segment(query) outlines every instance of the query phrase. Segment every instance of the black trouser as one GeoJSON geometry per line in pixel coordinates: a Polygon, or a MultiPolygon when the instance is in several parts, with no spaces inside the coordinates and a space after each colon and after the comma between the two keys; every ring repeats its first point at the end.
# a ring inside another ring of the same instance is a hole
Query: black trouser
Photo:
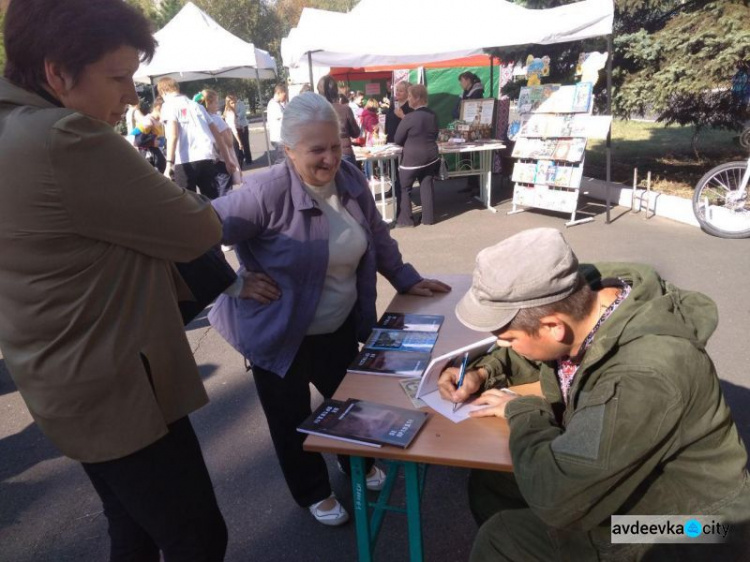
{"type": "MultiPolygon", "coordinates": [[[[252,158],[249,141],[249,131],[248,127],[239,127],[237,130],[240,138],[241,148],[246,164],[252,164],[253,159],[252,158]]],[[[242,160],[239,160],[240,165],[242,164],[242,160]]]]}
{"type": "Polygon", "coordinates": [[[226,195],[231,189],[233,180],[232,176],[228,171],[224,162],[220,161],[215,161],[216,173],[214,180],[217,193],[219,197],[226,195]]]}
{"type": "Polygon", "coordinates": [[[83,463],[83,467],[101,499],[108,522],[111,541],[110,560],[114,562],[158,562],[162,551],[165,562],[210,562],[223,561],[227,543],[227,529],[216,501],[210,477],[206,468],[199,443],[187,416],[169,425],[169,433],[154,443],[126,457],[99,463],[83,463]]]}
{"type": "Polygon", "coordinates": [[[196,187],[200,189],[200,193],[210,199],[215,199],[218,195],[215,183],[216,167],[213,160],[202,160],[193,162],[179,164],[174,167],[174,180],[177,185],[191,191],[196,192],[196,187]]]}
{"type": "Polygon", "coordinates": [[[397,223],[401,225],[413,225],[414,221],[411,208],[411,197],[412,185],[415,180],[420,181],[420,195],[422,210],[422,223],[429,225],[434,223],[433,188],[433,176],[439,172],[439,161],[417,169],[409,169],[399,168],[400,192],[398,195],[398,200],[397,223]]]}
{"type": "MultiPolygon", "coordinates": [[[[283,474],[294,500],[303,508],[329,497],[331,490],[326,464],[321,454],[302,451],[306,435],[295,430],[311,413],[309,384],[312,383],[325,398],[330,398],[337,388],[358,351],[358,346],[353,318],[351,314],[341,327],[333,333],[308,336],[304,338],[291,366],[283,378],[272,372],[253,365],[253,372],[257,391],[268,422],[270,433],[283,474]]],[[[349,470],[348,456],[338,456],[343,468],[349,470]]],[[[374,462],[369,458],[366,467],[366,474],[374,462]]]]}

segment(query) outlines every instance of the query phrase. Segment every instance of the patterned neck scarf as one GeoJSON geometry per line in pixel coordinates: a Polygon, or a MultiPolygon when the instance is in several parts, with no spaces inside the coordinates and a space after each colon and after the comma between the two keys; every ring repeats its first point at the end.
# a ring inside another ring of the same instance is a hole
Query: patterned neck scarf
{"type": "Polygon", "coordinates": [[[630,294],[631,288],[630,286],[621,281],[622,285],[616,298],[603,312],[595,325],[584,340],[576,356],[572,358],[568,356],[557,360],[557,375],[565,404],[567,405],[568,399],[569,391],[581,362],[586,351],[591,344],[597,331],[625,299],[630,294]]]}

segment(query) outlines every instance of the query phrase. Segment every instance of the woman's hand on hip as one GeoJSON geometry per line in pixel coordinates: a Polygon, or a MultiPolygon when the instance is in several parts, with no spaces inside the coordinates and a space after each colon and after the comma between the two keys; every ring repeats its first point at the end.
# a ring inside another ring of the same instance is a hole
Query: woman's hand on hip
{"type": "Polygon", "coordinates": [[[430,297],[434,295],[434,293],[446,293],[452,290],[450,286],[438,280],[430,279],[424,279],[417,283],[410,288],[406,293],[413,295],[430,297]]]}
{"type": "Polygon", "coordinates": [[[278,300],[281,296],[281,292],[279,287],[273,279],[264,273],[256,272],[242,271],[241,275],[243,279],[243,286],[241,291],[239,297],[243,299],[252,299],[262,304],[269,304],[274,301],[278,300]]]}

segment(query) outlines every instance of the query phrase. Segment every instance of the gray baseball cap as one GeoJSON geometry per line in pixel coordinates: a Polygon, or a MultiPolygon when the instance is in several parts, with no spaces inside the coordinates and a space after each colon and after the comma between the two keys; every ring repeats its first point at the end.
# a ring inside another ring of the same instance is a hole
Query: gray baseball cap
{"type": "Polygon", "coordinates": [[[521,309],[545,305],[562,300],[573,292],[578,284],[578,261],[572,250],[558,230],[550,228],[538,228],[523,231],[479,252],[473,275],[472,286],[456,307],[456,316],[465,326],[478,331],[496,331],[509,323],[521,309]]]}

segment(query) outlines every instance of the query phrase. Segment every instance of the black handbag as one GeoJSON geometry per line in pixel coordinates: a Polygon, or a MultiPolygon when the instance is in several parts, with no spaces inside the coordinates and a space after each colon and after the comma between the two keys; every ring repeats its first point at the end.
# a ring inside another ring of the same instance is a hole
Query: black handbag
{"type": "Polygon", "coordinates": [[[194,319],[225,290],[236,280],[237,276],[234,270],[229,264],[219,246],[214,246],[201,256],[191,262],[175,264],[182,278],[191,290],[195,300],[178,302],[184,325],[188,324],[194,319]]]}

